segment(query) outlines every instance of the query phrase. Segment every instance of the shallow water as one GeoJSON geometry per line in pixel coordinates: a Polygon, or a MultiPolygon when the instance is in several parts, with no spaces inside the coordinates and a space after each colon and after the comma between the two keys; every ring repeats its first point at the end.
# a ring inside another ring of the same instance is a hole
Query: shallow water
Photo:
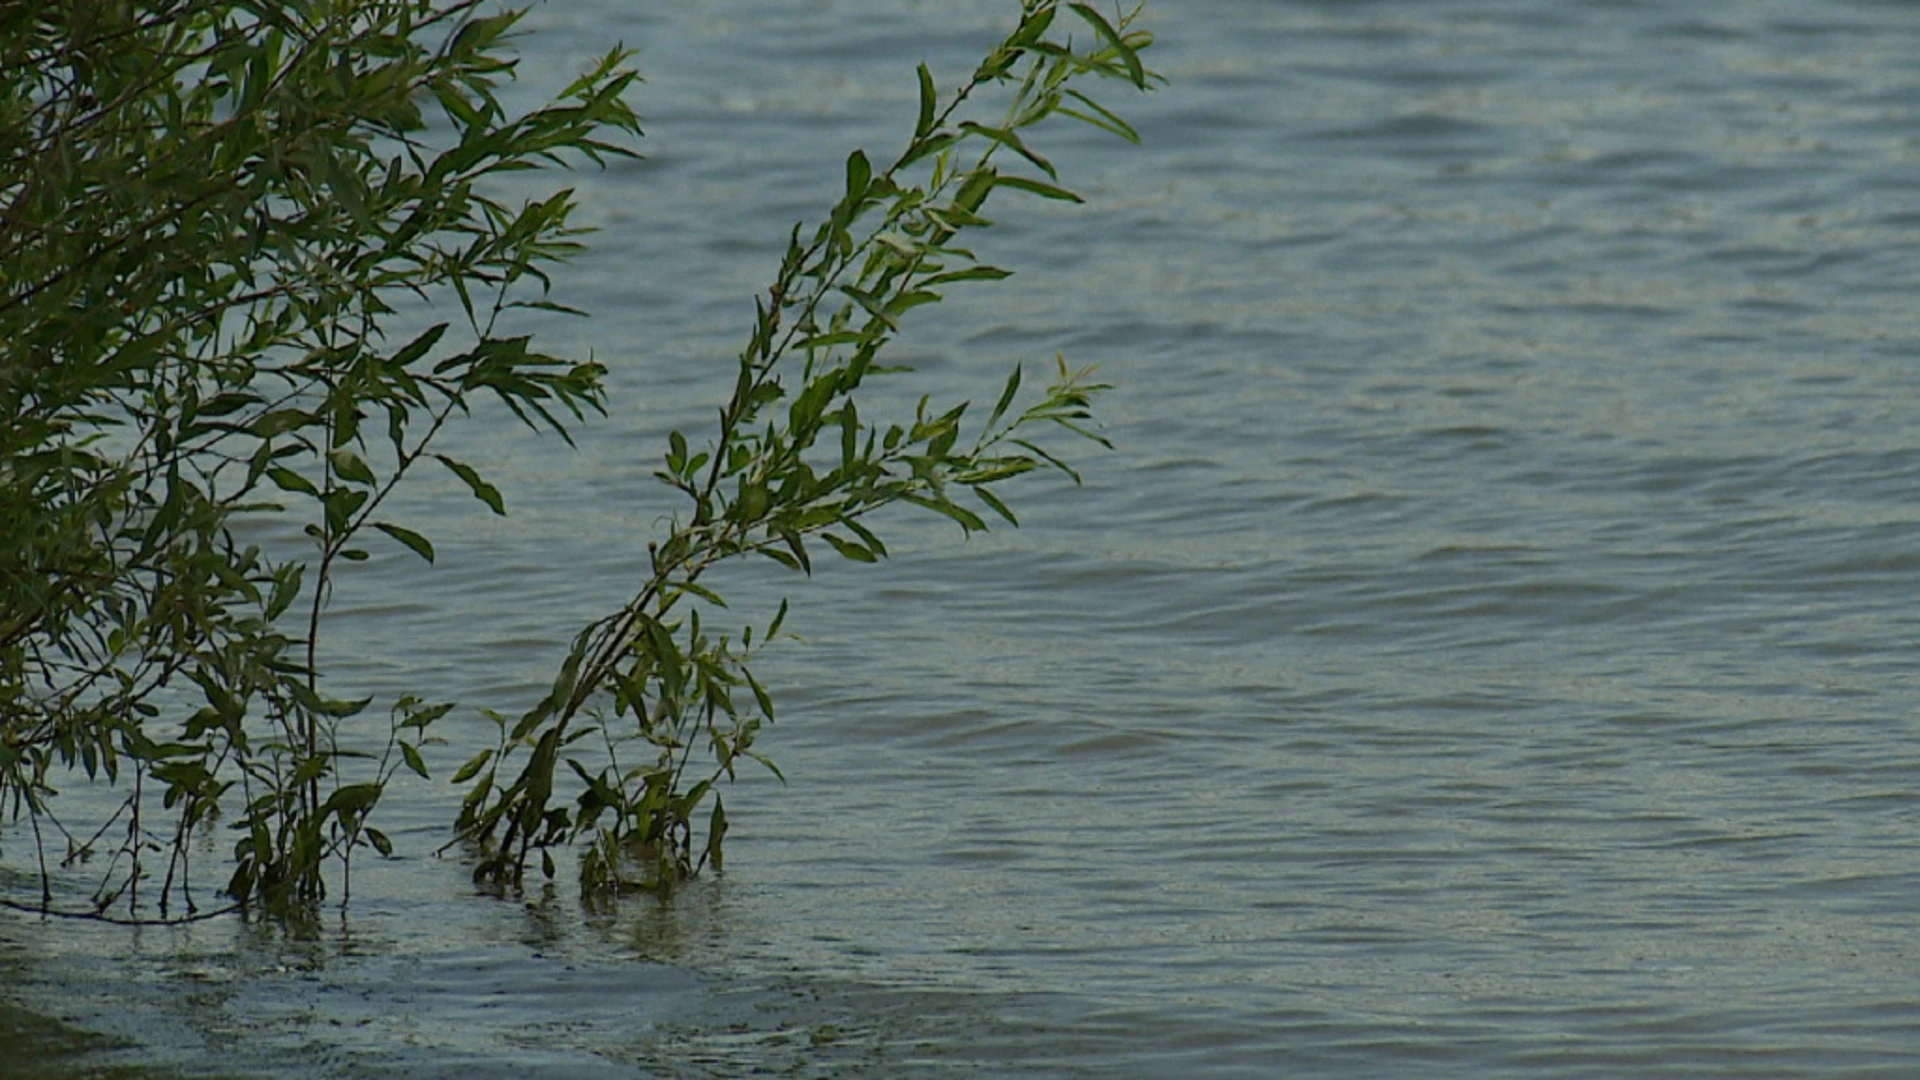
{"type": "MultiPolygon", "coordinates": [[[[791,783],[753,776],[730,792],[729,868],[658,907],[583,915],[563,888],[525,904],[473,896],[458,858],[432,858],[458,797],[442,786],[405,788],[393,834],[408,857],[364,869],[351,912],[308,943],[224,922],[156,933],[0,920],[17,998],[133,1044],[99,1058],[250,1076],[829,1076],[1910,1076],[1920,1065],[1919,785],[1920,271],[1920,8],[1844,0],[1646,0],[1547,5],[1524,0],[1188,0],[1154,14],[1167,90],[1128,104],[1143,150],[1062,129],[1044,144],[1089,206],[1005,206],[981,253],[1021,275],[926,311],[903,349],[932,393],[990,398],[1012,361],[1096,363],[1117,387],[1102,410],[1116,452],[1082,454],[1088,485],[1032,484],[1016,502],[1027,528],[970,540],[913,518],[893,525],[887,566],[822,568],[810,583],[749,570],[729,585],[743,619],[791,593],[800,634],[759,669],[784,706],[765,744],[791,783]]],[[[495,521],[452,489],[419,493],[440,566],[380,557],[334,608],[340,677],[388,695],[412,688],[510,710],[539,694],[566,637],[631,576],[666,501],[647,478],[670,426],[707,417],[789,224],[827,204],[849,147],[891,145],[912,119],[915,60],[951,79],[992,37],[1011,4],[701,2],[638,14],[604,0],[538,9],[528,76],[562,70],[617,35],[639,47],[647,161],[577,178],[598,249],[565,281],[596,317],[548,332],[613,364],[619,405],[573,452],[532,436],[472,440],[515,512],[495,521]]],[[[489,740],[483,720],[448,719],[447,763],[489,740]]]]}

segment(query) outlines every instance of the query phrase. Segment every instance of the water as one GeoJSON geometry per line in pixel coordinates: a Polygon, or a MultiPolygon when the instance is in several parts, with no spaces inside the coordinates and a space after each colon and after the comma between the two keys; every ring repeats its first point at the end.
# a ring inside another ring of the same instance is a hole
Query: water
{"type": "MultiPolygon", "coordinates": [[[[751,571],[731,581],[744,618],[791,591],[801,634],[762,669],[785,708],[766,744],[792,782],[753,777],[730,792],[729,868],[673,902],[585,916],[562,889],[524,904],[473,896],[458,859],[432,859],[455,796],[417,785],[397,809],[403,860],[367,868],[349,915],[309,943],[222,922],[157,933],[0,921],[17,996],[133,1045],[93,1057],[251,1076],[1398,1076],[1910,1076],[1920,1064],[1919,708],[1913,669],[1920,636],[1920,195],[1920,11],[1899,2],[1786,1],[1188,0],[1154,14],[1166,91],[1126,105],[1144,150],[1064,130],[1045,143],[1089,207],[1007,206],[981,254],[1022,274],[931,310],[903,346],[928,391],[991,398],[1008,363],[1065,353],[1118,383],[1102,414],[1118,451],[1084,456],[1086,488],[1039,482],[1018,499],[1027,529],[970,540],[911,518],[890,527],[891,564],[825,568],[809,583],[751,571]]],[[[510,708],[537,694],[565,637],[631,575],[665,500],[646,479],[670,426],[704,421],[789,223],[826,204],[849,147],[891,145],[911,119],[913,62],[953,78],[1006,21],[1006,3],[700,3],[639,12],[605,0],[538,9],[528,74],[561,70],[619,35],[639,47],[648,161],[578,178],[599,247],[566,281],[595,319],[552,328],[550,340],[612,361],[621,408],[573,453],[535,437],[473,440],[515,510],[495,521],[450,489],[419,493],[442,565],[381,558],[337,606],[340,677],[390,694],[409,687],[510,708]]],[[[487,739],[480,720],[447,725],[449,763],[487,739]]]]}

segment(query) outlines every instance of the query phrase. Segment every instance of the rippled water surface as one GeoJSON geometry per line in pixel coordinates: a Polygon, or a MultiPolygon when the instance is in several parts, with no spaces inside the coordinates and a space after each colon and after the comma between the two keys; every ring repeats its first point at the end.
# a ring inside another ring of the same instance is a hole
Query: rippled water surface
{"type": "MultiPolygon", "coordinates": [[[[1096,362],[1117,386],[1102,415],[1117,452],[1084,455],[1085,488],[1039,482],[1020,493],[1025,529],[971,540],[912,518],[894,524],[889,565],[823,568],[810,583],[749,571],[730,582],[743,618],[791,592],[799,633],[760,670],[784,705],[766,745],[791,779],[748,778],[732,791],[728,870],[658,907],[583,916],[562,889],[531,905],[473,896],[458,858],[433,859],[457,794],[416,784],[398,810],[404,859],[366,869],[349,915],[311,944],[224,923],[156,933],[0,921],[10,979],[36,1007],[132,1043],[100,1057],[249,1076],[1164,1076],[1910,1076],[1920,1069],[1920,687],[1920,67],[1920,6],[1845,0],[1182,0],[1152,13],[1166,90],[1125,104],[1144,149],[1065,129],[1042,141],[1089,206],[1006,205],[981,252],[1021,275],[927,310],[901,349],[926,391],[991,398],[1012,361],[1096,362]]],[[[647,160],[577,178],[598,248],[564,281],[595,317],[547,332],[615,367],[617,411],[570,454],[549,439],[470,437],[516,512],[494,521],[450,489],[419,493],[441,565],[381,558],[334,608],[342,682],[516,708],[540,692],[565,638],[629,580],[666,502],[648,478],[670,425],[704,423],[790,223],[828,204],[851,146],[891,147],[912,120],[914,62],[954,79],[1007,22],[1012,3],[595,1],[540,6],[525,44],[529,76],[563,71],[616,37],[638,46],[647,160]]],[[[447,722],[449,763],[489,739],[471,711],[447,722]]]]}

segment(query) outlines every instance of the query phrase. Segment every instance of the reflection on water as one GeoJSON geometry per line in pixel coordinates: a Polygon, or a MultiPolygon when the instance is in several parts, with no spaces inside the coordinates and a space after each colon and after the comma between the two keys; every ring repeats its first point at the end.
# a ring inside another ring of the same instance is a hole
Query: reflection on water
{"type": "MultiPolygon", "coordinates": [[[[727,584],[743,620],[792,591],[798,632],[760,671],[785,705],[766,743],[792,782],[751,777],[730,793],[730,870],[675,899],[588,915],[561,890],[525,903],[474,896],[458,858],[433,859],[457,795],[421,785],[393,809],[403,859],[366,867],[351,914],[305,941],[229,922],[155,933],[1,920],[15,998],[177,1068],[265,1076],[948,1076],[1900,1076],[1920,1065],[1915,648],[1920,642],[1920,328],[1915,317],[1920,17],[1906,4],[1772,0],[1544,5],[1513,0],[1194,0],[1158,13],[1169,90],[1133,105],[1145,150],[1062,132],[1052,154],[1089,207],[1005,207],[981,255],[1022,272],[1010,286],[955,295],[901,344],[921,392],[990,397],[1011,361],[1097,362],[1119,387],[1103,414],[1119,450],[1087,461],[1086,488],[1029,487],[1020,532],[967,541],[926,521],[893,524],[885,567],[824,567],[806,583],[750,567],[727,584]]],[[[602,231],[569,296],[597,314],[550,333],[613,364],[622,407],[575,452],[529,436],[473,440],[515,509],[508,520],[473,515],[460,491],[418,493],[441,564],[380,559],[336,603],[340,674],[374,692],[422,688],[509,710],[538,695],[565,638],[629,577],[665,501],[648,478],[670,425],[703,423],[787,226],[831,197],[847,147],[888,143],[911,121],[913,62],[959,72],[1005,17],[1004,5],[852,0],[800,7],[728,0],[636,13],[607,2],[538,8],[526,66],[536,78],[623,35],[641,47],[648,160],[577,178],[602,231]]],[[[472,714],[446,724],[443,772],[489,739],[472,714]]]]}

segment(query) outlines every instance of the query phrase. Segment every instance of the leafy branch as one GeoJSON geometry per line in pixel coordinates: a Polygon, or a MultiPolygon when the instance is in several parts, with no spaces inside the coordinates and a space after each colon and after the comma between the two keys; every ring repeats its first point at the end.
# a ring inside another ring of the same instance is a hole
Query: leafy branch
{"type": "Polygon", "coordinates": [[[566,309],[548,299],[548,268],[580,249],[570,191],[510,205],[488,194],[496,176],[553,163],[632,154],[614,139],[638,134],[625,51],[611,50],[546,106],[511,115],[496,96],[515,63],[505,49],[519,14],[481,14],[482,0],[347,0],[318,6],[191,0],[157,6],[77,0],[61,5],[0,5],[0,372],[0,799],[14,818],[31,817],[42,870],[41,908],[52,908],[46,844],[66,839],[60,862],[76,866],[105,851],[91,914],[124,900],[135,916],[143,880],[158,875],[160,918],[175,900],[196,911],[185,873],[189,839],[239,796],[230,894],[240,903],[294,911],[324,897],[326,865],[345,867],[357,846],[388,847],[368,817],[398,768],[425,773],[416,745],[445,706],[403,699],[379,759],[340,746],[339,727],[371,703],[329,696],[320,678],[324,613],[334,579],[377,533],[432,561],[432,542],[388,514],[389,496],[424,463],[437,460],[498,513],[502,496],[472,467],[435,449],[440,432],[482,395],[500,399],[525,423],[559,432],[603,406],[601,365],[545,355],[501,324],[517,308],[566,309]],[[50,811],[57,769],[132,784],[126,799],[98,830],[73,833],[50,811]],[[396,348],[386,335],[401,303],[458,305],[466,331],[435,324],[396,348]],[[263,515],[304,517],[311,553],[269,552],[243,540],[263,515]],[[146,866],[164,852],[163,877],[146,866]]]}
{"type": "Polygon", "coordinates": [[[888,551],[867,521],[880,509],[905,503],[948,517],[968,533],[988,529],[987,515],[1018,524],[997,486],[1041,467],[1079,475],[1035,439],[1050,427],[1105,444],[1091,426],[1091,400],[1105,386],[1058,360],[1056,377],[1032,403],[1016,409],[1024,376],[1015,368],[986,420],[965,438],[966,402],[942,409],[923,396],[910,416],[880,423],[862,417],[855,394],[870,379],[902,371],[876,362],[911,310],[940,300],[945,286],[1009,277],[956,243],[963,233],[992,225],[981,213],[991,193],[1002,188],[1055,200],[1081,202],[1024,134],[1057,113],[1137,142],[1134,129],[1074,84],[1085,77],[1113,78],[1145,91],[1158,79],[1139,60],[1152,37],[1133,25],[1138,11],[1110,20],[1088,4],[1023,0],[1020,23],[942,103],[930,70],[920,65],[918,113],[912,138],[892,161],[877,171],[863,150],[847,158],[844,194],[807,241],[797,225],[738,362],[735,382],[710,441],[698,451],[676,430],[657,478],[687,501],[663,539],[649,545],[650,575],[627,604],[577,634],[546,697],[515,720],[496,714],[499,744],[470,760],[454,778],[470,785],[459,820],[460,836],[478,849],[476,880],[517,886],[536,852],[546,875],[555,872],[550,849],[588,838],[582,886],[667,888],[722,858],[727,819],[717,784],[747,758],[774,767],[753,748],[775,708],[747,661],[782,629],[785,602],[761,634],[715,635],[703,625],[700,605],[726,606],[701,578],[721,561],[756,554],[805,573],[819,542],[846,559],[873,563],[888,551]],[[973,119],[969,107],[989,87],[1007,90],[1004,114],[992,124],[973,119]],[[556,803],[557,778],[563,761],[581,790],[571,806],[556,803]],[[1054,29],[1062,12],[1084,33],[1080,44],[1054,29]],[[641,743],[646,760],[623,767],[620,750],[641,743]],[[709,800],[702,843],[694,816],[709,800]],[[1009,156],[1022,171],[1000,171],[1009,156]]]}

